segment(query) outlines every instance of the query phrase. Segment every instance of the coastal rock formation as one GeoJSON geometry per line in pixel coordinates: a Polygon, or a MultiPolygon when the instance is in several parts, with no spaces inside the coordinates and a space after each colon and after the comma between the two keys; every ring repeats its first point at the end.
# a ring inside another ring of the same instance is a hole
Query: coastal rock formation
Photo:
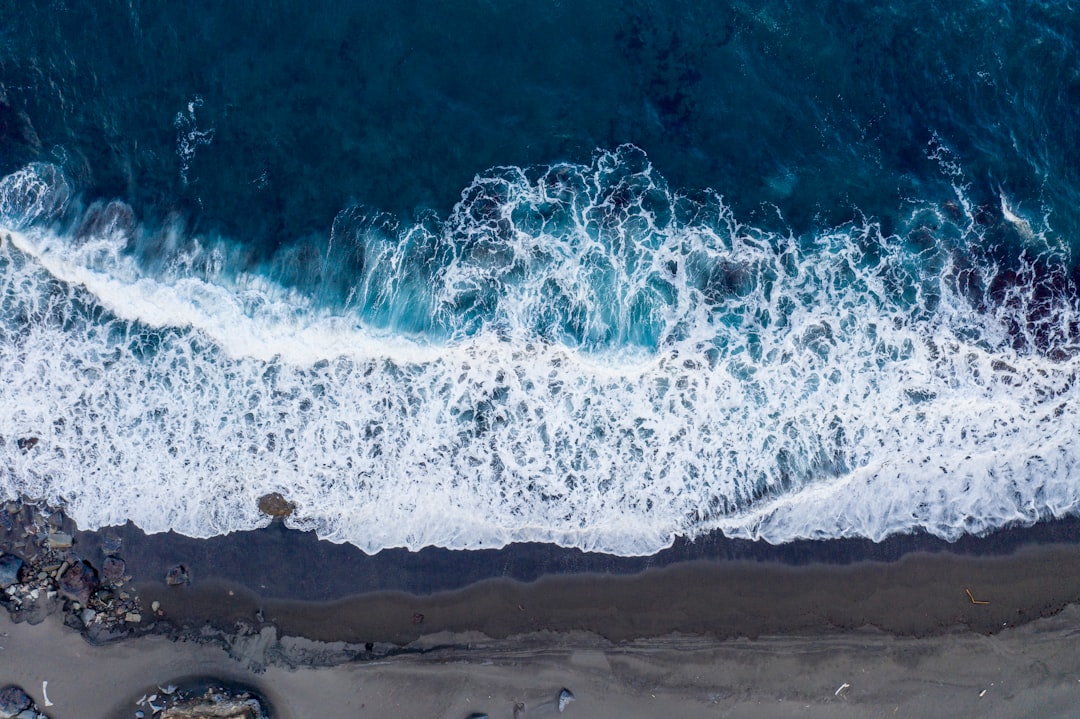
{"type": "Polygon", "coordinates": [[[102,548],[106,556],[99,572],[91,563],[80,556],[75,548],[75,525],[59,511],[49,511],[17,501],[7,502],[0,515],[0,607],[8,611],[15,622],[40,623],[49,613],[62,609],[66,625],[79,631],[92,641],[104,641],[135,630],[143,630],[141,602],[133,588],[125,585],[129,580],[123,560],[110,554],[110,550],[119,549],[119,545],[102,548]]]}

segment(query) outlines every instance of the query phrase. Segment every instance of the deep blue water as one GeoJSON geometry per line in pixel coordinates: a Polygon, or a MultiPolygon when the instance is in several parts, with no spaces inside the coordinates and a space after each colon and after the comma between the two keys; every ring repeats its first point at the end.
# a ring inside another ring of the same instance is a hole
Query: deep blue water
{"type": "Polygon", "coordinates": [[[2,368],[22,380],[4,390],[0,491],[65,503],[87,525],[135,519],[142,527],[206,535],[259,523],[251,497],[278,488],[300,503],[296,522],[369,549],[402,545],[479,546],[532,539],[637,554],[710,529],[780,541],[809,536],[881,536],[920,528],[945,537],[1075,512],[1080,507],[1077,374],[1080,198],[1080,17],[1068,3],[771,3],[703,2],[259,3],[0,2],[0,221],[22,235],[4,245],[2,368]],[[18,437],[41,437],[33,455],[18,448],[18,437]],[[209,517],[192,515],[199,500],[214,505],[209,517]],[[210,489],[195,491],[188,478],[196,470],[210,489]]]}

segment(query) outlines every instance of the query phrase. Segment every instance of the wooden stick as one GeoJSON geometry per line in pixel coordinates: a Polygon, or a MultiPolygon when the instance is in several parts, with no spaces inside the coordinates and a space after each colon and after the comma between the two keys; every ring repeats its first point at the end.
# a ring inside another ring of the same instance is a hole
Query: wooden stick
{"type": "Polygon", "coordinates": [[[971,592],[969,588],[965,588],[965,591],[970,600],[972,604],[979,605],[987,605],[991,603],[989,601],[979,600],[975,599],[971,592]]]}

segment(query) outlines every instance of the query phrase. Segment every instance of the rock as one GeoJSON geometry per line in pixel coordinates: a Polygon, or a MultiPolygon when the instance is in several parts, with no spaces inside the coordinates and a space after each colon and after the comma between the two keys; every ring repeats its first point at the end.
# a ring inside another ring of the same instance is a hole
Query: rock
{"type": "Polygon", "coordinates": [[[61,593],[68,598],[85,606],[89,603],[91,595],[98,587],[97,573],[85,560],[74,564],[60,577],[58,585],[61,593]]]}
{"type": "Polygon", "coordinates": [[[558,709],[560,713],[564,711],[567,705],[575,700],[574,694],[568,688],[563,688],[560,692],[558,698],[558,709]]]}
{"type": "Polygon", "coordinates": [[[257,719],[261,712],[259,702],[253,699],[236,699],[219,695],[211,695],[200,699],[184,701],[165,709],[161,714],[162,719],[257,719]]]}
{"type": "Polygon", "coordinates": [[[478,713],[473,713],[468,716],[467,719],[489,719],[489,715],[485,713],[481,713],[477,712],[478,713]]]}
{"type": "Polygon", "coordinates": [[[280,493],[274,492],[260,497],[258,501],[258,507],[261,512],[275,518],[289,516],[295,511],[295,504],[287,500],[280,493]]]}
{"type": "Polygon", "coordinates": [[[411,619],[413,625],[419,625],[423,623],[425,618],[424,614],[417,612],[412,615],[412,621],[411,619]]]}
{"type": "Polygon", "coordinates": [[[30,708],[32,705],[31,697],[19,687],[14,685],[9,685],[0,689],[0,716],[4,719],[9,719],[15,717],[23,711],[30,708]]]}
{"type": "Polygon", "coordinates": [[[161,606],[159,601],[155,600],[154,600],[151,605],[151,609],[154,613],[158,612],[161,606]]]}
{"type": "Polygon", "coordinates": [[[178,564],[170,569],[167,573],[165,579],[166,584],[170,586],[177,586],[189,583],[190,579],[186,566],[182,564],[178,564]]]}
{"type": "Polygon", "coordinates": [[[73,546],[73,538],[70,534],[62,532],[55,532],[48,535],[48,543],[51,548],[56,549],[65,549],[73,546]]]}
{"type": "Polygon", "coordinates": [[[125,621],[129,623],[140,623],[142,619],[141,614],[133,612],[129,612],[125,614],[125,621]]]}
{"type": "Polygon", "coordinates": [[[6,588],[14,584],[18,583],[19,572],[23,564],[23,560],[13,555],[5,554],[0,556],[0,589],[6,588]]]}
{"type": "Polygon", "coordinates": [[[21,438],[17,440],[17,445],[20,450],[24,452],[27,452],[35,447],[39,441],[38,437],[30,436],[32,437],[21,438]]]}
{"type": "Polygon", "coordinates": [[[102,576],[104,580],[109,583],[115,583],[119,581],[123,578],[126,567],[125,562],[118,557],[112,556],[107,556],[102,563],[102,576]]]}

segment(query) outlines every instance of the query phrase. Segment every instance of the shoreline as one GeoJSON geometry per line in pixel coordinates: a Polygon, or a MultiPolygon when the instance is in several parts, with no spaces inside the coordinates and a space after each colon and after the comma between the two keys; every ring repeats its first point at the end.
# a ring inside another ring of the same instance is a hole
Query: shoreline
{"type": "Polygon", "coordinates": [[[1072,648],[1080,616],[1080,520],[1066,519],[949,544],[926,536],[900,537],[878,544],[845,539],[779,547],[714,537],[705,542],[683,543],[652,557],[613,557],[542,545],[520,545],[480,552],[390,550],[372,557],[349,545],[334,545],[274,523],[264,529],[207,540],[142,533],[131,525],[84,533],[58,512],[46,517],[22,506],[0,535],[0,550],[19,546],[43,553],[20,573],[19,594],[37,580],[41,602],[0,618],[0,659],[19,657],[0,671],[0,683],[19,683],[52,719],[80,716],[133,717],[137,700],[155,687],[206,676],[254,689],[267,701],[272,719],[311,716],[469,716],[475,711],[509,717],[517,703],[529,707],[527,717],[556,716],[558,691],[568,687],[578,698],[566,715],[599,717],[700,716],[705,710],[756,719],[774,716],[862,716],[905,708],[912,717],[948,710],[959,716],[1016,716],[1033,707],[1059,707],[1061,717],[1080,701],[1080,654],[1072,648]],[[60,558],[88,562],[109,602],[128,597],[113,623],[84,622],[86,607],[75,606],[59,569],[54,591],[36,568],[60,558]],[[120,560],[124,571],[106,582],[105,559],[120,560]],[[40,682],[50,681],[48,707],[40,682]],[[19,532],[29,521],[36,533],[19,532]]]}
{"type": "Polygon", "coordinates": [[[191,632],[209,626],[223,632],[274,625],[285,633],[319,640],[406,645],[433,633],[478,631],[494,639],[535,631],[585,631],[615,642],[678,632],[722,638],[858,629],[868,625],[897,635],[930,636],[961,625],[986,634],[1052,614],[1080,600],[1080,517],[1056,520],[949,543],[927,535],[900,535],[878,543],[860,540],[805,541],[778,546],[714,535],[695,542],[681,541],[650,557],[621,557],[539,544],[512,545],[498,550],[465,551],[429,548],[416,552],[392,549],[369,556],[357,548],[316,539],[313,533],[287,529],[279,519],[262,529],[198,540],[171,533],[147,535],[132,524],[83,532],[59,511],[45,515],[29,505],[9,505],[0,534],[0,551],[21,556],[28,564],[18,575],[24,582],[37,579],[40,593],[56,595],[28,616],[33,621],[60,610],[93,641],[111,641],[127,634],[191,632]],[[124,617],[134,614],[138,621],[113,621],[107,632],[86,619],[85,608],[99,599],[127,601],[124,617]],[[69,567],[78,567],[92,587],[71,587],[69,567]],[[64,538],[59,549],[52,546],[56,535],[64,538]]]}

